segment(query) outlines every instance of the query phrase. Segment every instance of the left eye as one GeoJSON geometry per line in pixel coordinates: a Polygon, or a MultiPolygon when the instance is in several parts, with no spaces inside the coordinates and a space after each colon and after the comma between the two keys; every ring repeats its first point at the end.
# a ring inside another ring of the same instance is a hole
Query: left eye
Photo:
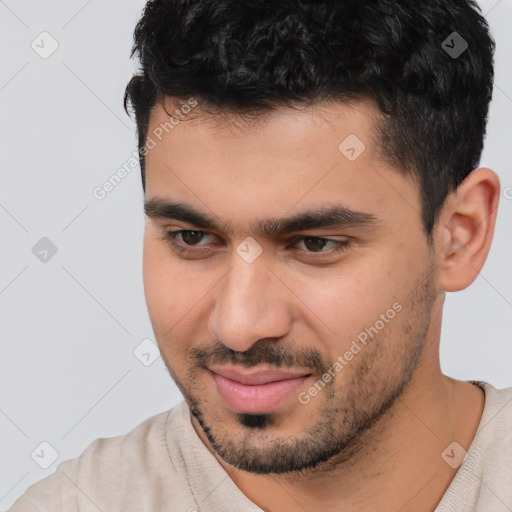
{"type": "Polygon", "coordinates": [[[315,253],[320,252],[328,252],[323,250],[325,247],[330,245],[331,247],[336,248],[347,245],[349,243],[346,241],[338,241],[324,238],[314,237],[303,237],[297,240],[299,243],[303,243],[307,251],[315,253]]]}

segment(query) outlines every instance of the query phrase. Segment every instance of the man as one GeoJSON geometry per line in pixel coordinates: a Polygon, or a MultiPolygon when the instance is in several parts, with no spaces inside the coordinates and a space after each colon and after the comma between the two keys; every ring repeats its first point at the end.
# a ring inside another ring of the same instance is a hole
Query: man
{"type": "Polygon", "coordinates": [[[512,511],[512,389],[497,390],[490,383],[457,381],[442,374],[438,357],[444,293],[464,289],[475,280],[490,250],[501,183],[491,169],[478,168],[492,88],[494,44],[475,4],[465,0],[330,1],[150,0],[136,29],[134,50],[143,66],[127,87],[125,105],[131,104],[137,121],[147,221],[144,239],[144,281],[148,310],[163,359],[185,400],[169,411],[148,419],[125,436],[94,441],[79,458],[61,463],[55,474],[30,487],[12,511],[320,511],[512,511]]]}

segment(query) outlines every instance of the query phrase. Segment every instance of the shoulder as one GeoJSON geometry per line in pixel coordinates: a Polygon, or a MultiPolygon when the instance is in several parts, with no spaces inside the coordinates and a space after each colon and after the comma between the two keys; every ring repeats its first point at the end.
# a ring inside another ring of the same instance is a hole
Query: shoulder
{"type": "Polygon", "coordinates": [[[146,419],[126,434],[108,438],[98,438],[91,443],[79,457],[61,462],[56,468],[55,473],[30,486],[25,493],[14,505],[10,512],[61,511],[65,512],[96,510],[130,510],[143,509],[141,499],[150,487],[153,496],[158,496],[160,483],[157,479],[167,479],[167,484],[172,484],[173,477],[180,477],[170,461],[167,439],[167,433],[174,425],[176,429],[183,418],[183,401],[173,408],[146,419]]]}
{"type": "MultiPolygon", "coordinates": [[[[512,388],[499,389],[486,382],[474,381],[472,383],[482,388],[485,394],[485,404],[481,420],[465,461],[466,470],[477,475],[482,479],[497,482],[504,480],[508,482],[512,481],[512,468],[510,464],[512,457],[512,388]]],[[[510,485],[508,485],[510,493],[510,485]]]]}
{"type": "Polygon", "coordinates": [[[512,510],[512,466],[510,462],[512,458],[512,388],[499,389],[486,382],[478,381],[472,381],[473,385],[477,385],[485,392],[485,404],[481,420],[474,438],[464,460],[451,484],[436,511],[441,512],[449,512],[463,510],[490,510],[497,512],[512,510]]]}
{"type": "MultiPolygon", "coordinates": [[[[472,382],[481,387],[485,394],[485,402],[484,411],[474,440],[470,448],[470,453],[473,448],[483,462],[483,475],[493,473],[493,479],[498,479],[502,473],[508,481],[512,483],[512,466],[510,462],[512,458],[512,388],[499,389],[486,382],[472,382]]],[[[512,493],[512,486],[508,483],[509,493],[512,493]]]]}
{"type": "Polygon", "coordinates": [[[478,381],[472,381],[472,383],[480,387],[485,392],[485,400],[484,411],[477,432],[477,436],[487,437],[489,442],[507,440],[512,441],[512,387],[500,389],[486,382],[478,381]]]}

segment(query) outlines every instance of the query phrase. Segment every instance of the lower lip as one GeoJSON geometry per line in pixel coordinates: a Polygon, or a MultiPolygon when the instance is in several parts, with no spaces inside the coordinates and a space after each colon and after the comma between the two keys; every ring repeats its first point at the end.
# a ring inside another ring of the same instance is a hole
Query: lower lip
{"type": "Polygon", "coordinates": [[[217,390],[228,406],[235,412],[255,414],[271,412],[281,405],[289,396],[302,387],[311,376],[282,380],[260,385],[245,385],[214,373],[210,372],[215,383],[217,390]]]}

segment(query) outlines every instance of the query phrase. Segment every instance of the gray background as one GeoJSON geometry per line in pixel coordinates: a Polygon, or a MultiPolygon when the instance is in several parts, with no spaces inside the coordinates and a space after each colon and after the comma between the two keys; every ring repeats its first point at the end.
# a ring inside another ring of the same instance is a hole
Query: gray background
{"type": "MultiPolygon", "coordinates": [[[[60,461],[78,456],[93,439],[124,434],[148,417],[168,409],[181,399],[155,348],[143,294],[142,271],[143,198],[139,167],[125,167],[132,172],[101,201],[92,193],[130,159],[136,149],[135,127],[122,108],[123,91],[136,66],[129,59],[133,29],[143,6],[144,0],[78,0],[37,2],[33,0],[0,0],[0,173],[0,311],[1,341],[0,374],[0,510],[6,510],[30,484],[52,473],[60,461]],[[46,236],[57,249],[57,254],[39,252],[49,248],[46,236]],[[50,56],[45,55],[55,42],[59,48],[50,56]]],[[[482,164],[498,171],[503,189],[494,245],[482,273],[469,289],[447,296],[441,348],[443,371],[456,378],[485,380],[499,387],[511,386],[512,248],[512,71],[510,64],[512,52],[512,0],[480,1],[497,42],[495,91],[482,164]]]]}

